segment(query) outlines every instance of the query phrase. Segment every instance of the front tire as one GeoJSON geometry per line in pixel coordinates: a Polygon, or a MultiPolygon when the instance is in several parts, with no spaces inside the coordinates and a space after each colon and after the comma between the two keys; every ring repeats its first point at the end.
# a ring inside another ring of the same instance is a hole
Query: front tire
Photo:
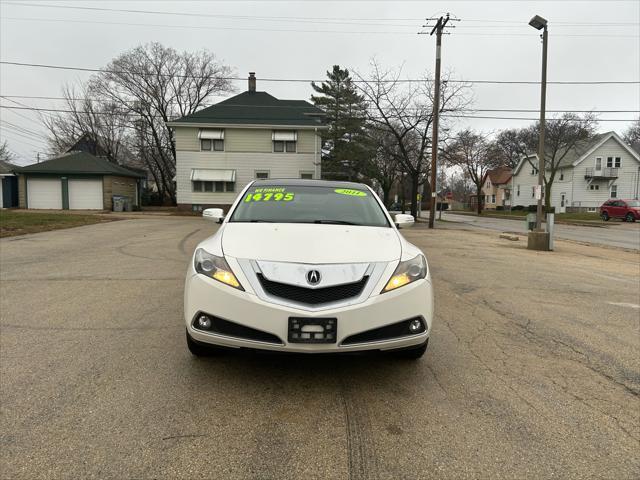
{"type": "Polygon", "coordinates": [[[192,355],[199,357],[209,357],[223,352],[223,349],[213,346],[205,345],[201,343],[197,342],[189,335],[188,331],[186,331],[186,340],[188,348],[192,355]]]}
{"type": "Polygon", "coordinates": [[[625,220],[628,222],[635,222],[635,218],[633,214],[632,213],[628,213],[625,217],[625,220]]]}
{"type": "Polygon", "coordinates": [[[601,216],[602,220],[606,222],[607,221],[610,219],[609,215],[606,211],[601,214],[601,216]]]}
{"type": "Polygon", "coordinates": [[[424,343],[416,347],[412,347],[394,352],[394,355],[400,358],[410,359],[415,360],[420,359],[425,353],[427,349],[429,338],[424,343]]]}

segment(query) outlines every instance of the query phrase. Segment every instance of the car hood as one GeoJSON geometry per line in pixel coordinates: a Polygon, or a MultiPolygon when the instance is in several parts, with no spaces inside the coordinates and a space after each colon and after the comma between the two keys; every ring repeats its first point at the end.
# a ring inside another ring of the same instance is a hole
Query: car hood
{"type": "Polygon", "coordinates": [[[355,226],[281,223],[245,223],[231,222],[223,225],[222,238],[223,254],[237,258],[284,262],[324,264],[335,263],[357,263],[391,261],[399,259],[401,255],[401,244],[398,233],[392,228],[355,226]]]}

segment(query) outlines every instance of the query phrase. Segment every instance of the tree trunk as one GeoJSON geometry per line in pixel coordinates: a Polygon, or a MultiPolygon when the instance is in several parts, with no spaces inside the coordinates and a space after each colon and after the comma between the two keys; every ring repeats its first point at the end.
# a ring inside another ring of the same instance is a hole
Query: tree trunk
{"type": "Polygon", "coordinates": [[[551,206],[551,190],[552,184],[546,183],[544,186],[545,197],[544,200],[545,207],[545,211],[547,214],[550,210],[551,206]]]}
{"type": "MultiPolygon", "coordinates": [[[[418,197],[417,199],[419,187],[419,177],[417,173],[416,175],[412,176],[411,181],[411,215],[417,219],[418,213],[418,197]]],[[[431,215],[434,212],[430,212],[431,215]]]]}
{"type": "Polygon", "coordinates": [[[477,201],[477,214],[481,216],[482,210],[482,201],[481,190],[482,186],[480,185],[476,185],[477,201]]]}

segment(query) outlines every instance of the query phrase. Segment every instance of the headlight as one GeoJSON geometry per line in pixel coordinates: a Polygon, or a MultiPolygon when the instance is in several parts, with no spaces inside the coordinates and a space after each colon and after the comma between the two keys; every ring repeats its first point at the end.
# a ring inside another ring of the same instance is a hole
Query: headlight
{"type": "Polygon", "coordinates": [[[194,267],[197,272],[240,290],[244,290],[235,276],[228,264],[224,258],[209,253],[201,248],[196,251],[194,259],[194,267]]]}
{"type": "Polygon", "coordinates": [[[425,278],[427,274],[427,265],[425,257],[420,254],[412,259],[406,261],[400,262],[394,273],[384,288],[381,293],[391,291],[420,279],[425,278]]]}

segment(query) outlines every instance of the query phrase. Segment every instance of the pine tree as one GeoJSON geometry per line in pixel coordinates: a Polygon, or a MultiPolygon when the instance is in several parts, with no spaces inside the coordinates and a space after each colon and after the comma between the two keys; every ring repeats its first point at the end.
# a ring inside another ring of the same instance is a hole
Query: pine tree
{"type": "Polygon", "coordinates": [[[328,128],[323,134],[323,178],[356,180],[363,164],[372,154],[370,146],[365,135],[365,120],[366,105],[362,96],[358,94],[347,69],[341,69],[339,65],[334,65],[332,71],[327,71],[327,80],[318,85],[312,82],[312,88],[320,95],[312,95],[311,99],[314,104],[326,112],[328,128]]]}

